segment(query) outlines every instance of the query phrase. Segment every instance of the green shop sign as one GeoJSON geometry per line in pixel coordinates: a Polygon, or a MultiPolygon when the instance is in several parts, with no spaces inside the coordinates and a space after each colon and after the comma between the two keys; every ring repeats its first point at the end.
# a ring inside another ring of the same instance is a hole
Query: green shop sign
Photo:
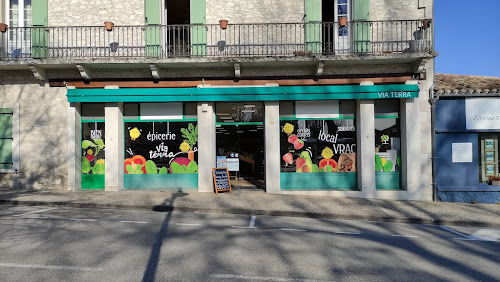
{"type": "Polygon", "coordinates": [[[401,99],[418,97],[419,89],[418,85],[395,84],[393,85],[367,85],[313,86],[260,87],[202,88],[133,88],[111,89],[68,89],[67,97],[69,102],[178,102],[201,101],[253,101],[320,100],[357,99],[388,99],[397,98],[401,99]]]}

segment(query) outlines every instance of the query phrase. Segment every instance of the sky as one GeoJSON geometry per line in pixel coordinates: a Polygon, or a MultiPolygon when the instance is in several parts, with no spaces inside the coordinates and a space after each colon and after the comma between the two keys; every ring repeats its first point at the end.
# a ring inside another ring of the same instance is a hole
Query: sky
{"type": "Polygon", "coordinates": [[[439,54],[436,60],[436,73],[443,73],[471,75],[493,76],[500,77],[500,0],[477,0],[473,1],[459,0],[434,0],[435,6],[435,49],[439,54]]]}

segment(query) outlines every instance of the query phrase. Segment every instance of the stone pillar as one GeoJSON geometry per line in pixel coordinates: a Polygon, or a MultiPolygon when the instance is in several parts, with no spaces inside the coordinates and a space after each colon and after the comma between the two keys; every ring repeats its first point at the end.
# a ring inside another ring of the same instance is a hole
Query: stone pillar
{"type": "Polygon", "coordinates": [[[280,145],[280,132],[279,109],[279,101],[269,101],[265,103],[265,117],[264,121],[265,129],[264,133],[265,137],[265,177],[266,193],[280,193],[280,174],[281,168],[280,145]]]}
{"type": "Polygon", "coordinates": [[[124,189],[124,146],[123,125],[124,127],[123,118],[123,105],[122,101],[117,103],[106,103],[105,110],[105,167],[106,165],[105,174],[105,191],[118,191],[124,189]]]}
{"type": "Polygon", "coordinates": [[[208,102],[199,102],[197,107],[198,123],[198,192],[214,192],[212,173],[212,168],[214,168],[216,164],[216,139],[214,103],[208,102]]]}
{"type": "Polygon", "coordinates": [[[367,198],[374,198],[376,190],[375,169],[375,131],[374,124],[375,120],[374,107],[374,100],[356,100],[356,117],[357,139],[357,160],[356,169],[357,173],[358,189],[362,191],[363,195],[367,198]]]}
{"type": "Polygon", "coordinates": [[[68,138],[68,157],[67,155],[68,163],[68,190],[77,190],[81,189],[81,159],[82,153],[81,144],[82,140],[81,133],[81,103],[71,103],[68,109],[68,122],[67,126],[68,138]]]}
{"type": "MultiPolygon", "coordinates": [[[[420,130],[420,117],[419,113],[420,109],[419,100],[414,98],[410,98],[408,99],[404,99],[401,104],[402,144],[401,148],[402,184],[403,189],[407,190],[408,195],[408,199],[419,199],[421,195],[420,183],[421,175],[421,153],[420,130]]],[[[417,81],[410,81],[406,84],[417,84],[417,81]]]]}

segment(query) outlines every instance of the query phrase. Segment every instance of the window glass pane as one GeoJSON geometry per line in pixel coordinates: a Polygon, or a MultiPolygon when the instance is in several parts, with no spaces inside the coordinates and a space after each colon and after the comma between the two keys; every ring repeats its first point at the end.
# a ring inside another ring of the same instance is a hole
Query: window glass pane
{"type": "Polygon", "coordinates": [[[264,106],[262,102],[242,102],[240,103],[216,103],[216,122],[222,123],[225,122],[263,122],[263,116],[264,106]]]}
{"type": "Polygon", "coordinates": [[[198,103],[194,102],[195,103],[184,103],[184,115],[187,116],[197,116],[197,107],[198,103]]]}
{"type": "Polygon", "coordinates": [[[383,100],[375,100],[374,102],[375,108],[375,112],[376,116],[390,116],[388,115],[398,116],[399,114],[400,105],[400,101],[396,99],[385,99],[383,100]]]}
{"type": "Polygon", "coordinates": [[[340,113],[341,113],[343,117],[354,117],[355,115],[356,108],[356,104],[355,100],[340,100],[340,113]]]}
{"type": "Polygon", "coordinates": [[[82,106],[82,119],[104,119],[105,115],[105,104],[103,103],[83,103],[82,106]]]}
{"type": "Polygon", "coordinates": [[[124,119],[138,119],[139,117],[139,104],[137,103],[124,103],[124,119]]]}
{"type": "Polygon", "coordinates": [[[293,117],[294,111],[294,107],[293,102],[284,101],[280,101],[279,104],[279,113],[280,117],[288,116],[289,117],[293,117]]]}
{"type": "Polygon", "coordinates": [[[479,157],[479,169],[480,173],[479,177],[480,179],[480,183],[488,183],[496,179],[495,177],[500,177],[499,166],[499,146],[498,142],[500,138],[500,135],[489,134],[487,135],[479,135],[479,157]]]}
{"type": "Polygon", "coordinates": [[[338,5],[338,14],[339,16],[343,16],[347,15],[347,5],[338,5]]]}

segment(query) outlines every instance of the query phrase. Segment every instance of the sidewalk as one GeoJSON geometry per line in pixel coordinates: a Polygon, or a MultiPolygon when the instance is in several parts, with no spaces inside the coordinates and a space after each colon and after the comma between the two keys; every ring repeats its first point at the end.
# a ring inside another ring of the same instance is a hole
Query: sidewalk
{"type": "Polygon", "coordinates": [[[221,213],[307,217],[354,220],[415,223],[472,226],[481,226],[500,227],[500,205],[438,202],[406,201],[377,200],[371,199],[324,197],[320,196],[286,195],[267,194],[259,190],[247,190],[243,189],[219,194],[193,192],[137,191],[103,192],[105,191],[19,190],[0,188],[0,205],[22,205],[61,206],[81,208],[102,208],[192,212],[213,213],[221,213]]]}

